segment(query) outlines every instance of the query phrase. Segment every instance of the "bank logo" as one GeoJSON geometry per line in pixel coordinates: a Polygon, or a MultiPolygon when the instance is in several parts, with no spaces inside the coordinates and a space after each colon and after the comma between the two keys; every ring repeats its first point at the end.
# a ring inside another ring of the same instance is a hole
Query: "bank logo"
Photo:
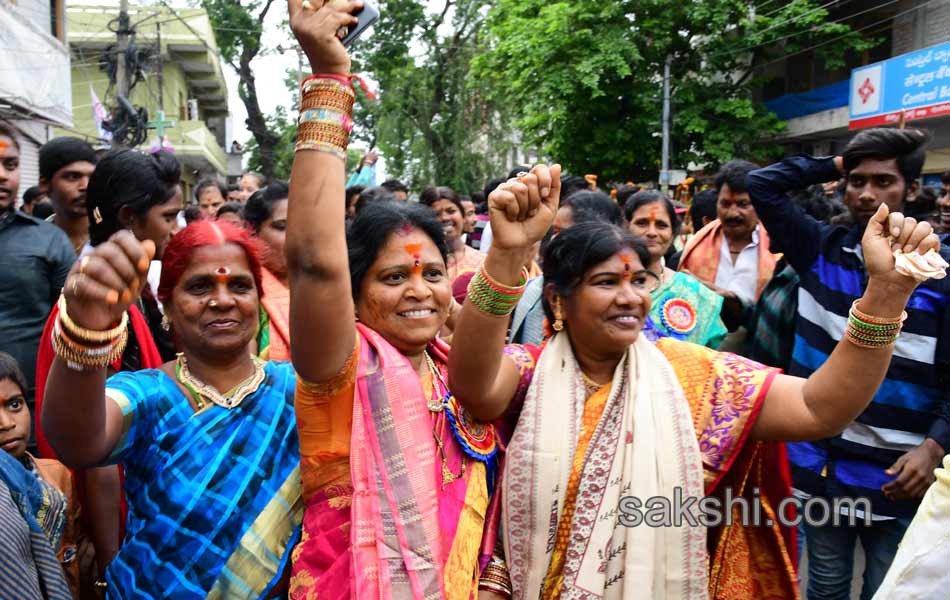
{"type": "Polygon", "coordinates": [[[877,65],[864,69],[856,70],[852,73],[851,86],[851,115],[858,115],[879,112],[881,103],[881,87],[882,65],[877,65]]]}

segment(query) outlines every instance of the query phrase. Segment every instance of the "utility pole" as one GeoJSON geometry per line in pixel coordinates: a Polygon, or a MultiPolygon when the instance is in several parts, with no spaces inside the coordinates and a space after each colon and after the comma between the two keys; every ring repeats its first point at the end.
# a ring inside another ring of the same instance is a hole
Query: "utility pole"
{"type": "Polygon", "coordinates": [[[303,72],[303,56],[304,54],[301,48],[298,46],[296,49],[298,61],[298,103],[302,103],[302,94],[303,72]]]}
{"type": "Polygon", "coordinates": [[[130,79],[126,62],[126,53],[129,43],[129,29],[128,0],[120,0],[120,6],[119,23],[117,33],[117,70],[116,74],[117,92],[118,95],[128,98],[129,92],[129,85],[130,79]]]}
{"type": "Polygon", "coordinates": [[[662,138],[661,167],[660,179],[661,189],[664,194],[668,194],[670,179],[669,167],[670,157],[670,75],[672,56],[668,55],[664,65],[663,88],[662,138]]]}
{"type": "Polygon", "coordinates": [[[161,30],[161,21],[156,24],[157,50],[157,71],[158,99],[158,107],[159,111],[164,111],[163,98],[163,56],[161,30]]]}

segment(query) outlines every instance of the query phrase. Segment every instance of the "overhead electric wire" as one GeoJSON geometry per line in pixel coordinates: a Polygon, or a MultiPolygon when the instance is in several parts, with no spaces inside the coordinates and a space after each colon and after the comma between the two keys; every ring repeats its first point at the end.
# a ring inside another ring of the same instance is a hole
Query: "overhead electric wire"
{"type": "Polygon", "coordinates": [[[781,57],[768,62],[756,65],[758,69],[785,60],[789,57],[798,55],[816,49],[844,38],[852,33],[858,33],[921,9],[935,2],[937,0],[927,0],[921,4],[904,11],[844,34],[837,37],[785,55],[781,57]]]}

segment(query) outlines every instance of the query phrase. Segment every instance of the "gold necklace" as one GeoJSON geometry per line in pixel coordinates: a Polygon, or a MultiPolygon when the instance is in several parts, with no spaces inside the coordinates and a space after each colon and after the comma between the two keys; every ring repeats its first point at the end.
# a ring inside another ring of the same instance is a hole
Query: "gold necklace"
{"type": "MultiPolygon", "coordinates": [[[[424,350],[424,356],[431,374],[433,392],[426,404],[431,412],[441,412],[445,406],[448,395],[448,388],[440,372],[436,367],[428,352],[424,350]],[[441,384],[445,394],[440,398],[437,387],[437,382],[441,384]],[[431,397],[435,395],[435,400],[431,397]]],[[[436,430],[436,422],[434,421],[432,430],[433,436],[439,450],[441,461],[441,485],[443,490],[448,485],[464,477],[466,468],[464,453],[461,457],[461,467],[459,473],[453,473],[448,465],[444,445],[436,430]]]]}
{"type": "MultiPolygon", "coordinates": [[[[437,381],[442,381],[441,374],[440,374],[428,352],[424,350],[424,356],[430,373],[432,384],[432,388],[433,392],[427,400],[427,407],[432,412],[439,412],[443,410],[444,404],[443,398],[437,393],[437,381]]],[[[448,389],[443,382],[442,383],[446,390],[448,389]]]]}
{"type": "Polygon", "coordinates": [[[598,391],[603,387],[609,384],[600,384],[594,381],[590,378],[581,370],[582,377],[585,385],[585,389],[588,397],[592,395],[598,391]]]}
{"type": "Polygon", "coordinates": [[[265,374],[262,361],[258,357],[251,356],[255,371],[250,376],[227,393],[223,394],[213,387],[195,378],[188,369],[187,360],[184,353],[178,353],[176,364],[176,375],[179,381],[192,393],[199,410],[204,408],[202,397],[217,405],[230,410],[240,405],[247,396],[255,392],[264,380],[265,374]]]}

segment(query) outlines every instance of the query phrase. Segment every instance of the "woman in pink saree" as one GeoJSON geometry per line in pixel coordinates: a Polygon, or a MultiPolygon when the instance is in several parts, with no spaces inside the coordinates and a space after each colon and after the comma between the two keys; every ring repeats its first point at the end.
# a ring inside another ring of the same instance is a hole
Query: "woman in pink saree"
{"type": "MultiPolygon", "coordinates": [[[[497,537],[498,507],[492,505],[499,445],[493,425],[473,421],[454,399],[446,384],[447,346],[436,337],[451,315],[451,284],[446,265],[448,250],[442,226],[425,206],[378,202],[365,208],[345,229],[343,135],[330,140],[301,126],[290,185],[286,250],[290,288],[291,354],[299,378],[295,401],[302,461],[301,468],[306,509],[301,540],[294,553],[289,596],[295,600],[321,598],[474,598],[493,575],[492,555],[497,537]]],[[[290,0],[291,25],[317,74],[304,86],[302,115],[335,113],[345,123],[355,99],[349,84],[349,58],[333,32],[352,21],[345,9],[290,0]]]]}

